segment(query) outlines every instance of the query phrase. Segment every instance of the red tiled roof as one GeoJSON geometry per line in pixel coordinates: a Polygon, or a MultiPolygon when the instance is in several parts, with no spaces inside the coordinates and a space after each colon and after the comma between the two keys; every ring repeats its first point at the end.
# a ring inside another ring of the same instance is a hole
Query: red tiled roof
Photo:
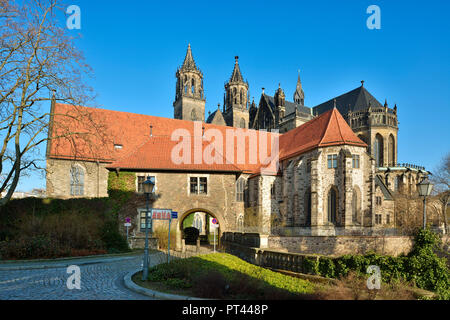
{"type": "Polygon", "coordinates": [[[368,146],[363,141],[359,139],[336,108],[334,108],[309,121],[298,127],[283,134],[280,139],[280,160],[287,159],[319,147],[323,147],[337,145],[352,145],[366,147],[368,146]]]}
{"type": "MultiPolygon", "coordinates": [[[[234,137],[234,159],[227,159],[226,144],[227,131],[238,132],[255,136],[257,141],[255,151],[259,155],[258,147],[260,139],[265,135],[274,139],[279,136],[279,158],[284,159],[292,157],[318,147],[347,144],[365,147],[367,145],[357,137],[336,109],[331,110],[308,122],[282,135],[247,129],[239,129],[211,124],[121,112],[95,108],[79,107],[56,103],[53,133],[54,137],[64,128],[69,128],[79,133],[92,131],[92,124],[96,123],[95,130],[102,135],[93,135],[86,141],[80,141],[74,136],[52,140],[49,150],[49,158],[91,160],[97,160],[108,163],[107,168],[113,168],[145,170],[220,171],[257,173],[263,167],[258,155],[255,162],[250,161],[250,143],[247,137],[244,147],[234,137]],[[195,158],[198,153],[194,141],[201,143],[201,153],[214,142],[202,139],[202,127],[207,133],[209,129],[213,129],[224,137],[223,150],[211,155],[217,155],[218,163],[205,163],[204,158],[201,163],[195,163],[195,158]],[[172,141],[171,137],[176,129],[185,130],[181,137],[191,140],[189,151],[191,160],[187,163],[176,164],[172,159],[172,152],[179,141],[172,141]],[[76,115],[80,113],[90,115],[77,120],[73,117],[62,117],[67,114],[76,115]],[[238,163],[238,158],[244,151],[245,159],[244,163],[238,163]],[[121,149],[114,148],[114,144],[122,145],[121,149]],[[152,136],[150,136],[150,126],[152,126],[152,136]]],[[[268,139],[268,155],[270,156],[270,139],[268,139]]]]}

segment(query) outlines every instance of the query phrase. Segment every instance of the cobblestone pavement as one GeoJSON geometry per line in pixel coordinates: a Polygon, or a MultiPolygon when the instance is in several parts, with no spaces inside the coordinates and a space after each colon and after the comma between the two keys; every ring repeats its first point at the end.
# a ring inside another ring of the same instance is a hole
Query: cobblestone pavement
{"type": "MultiPolygon", "coordinates": [[[[139,255],[99,259],[81,259],[65,260],[64,263],[68,265],[79,265],[81,273],[81,289],[68,289],[66,283],[71,274],[67,273],[67,267],[50,263],[45,264],[45,268],[37,269],[39,263],[7,264],[0,264],[0,300],[26,300],[31,299],[36,300],[47,299],[52,300],[57,299],[68,300],[90,300],[94,299],[109,300],[132,300],[151,299],[151,298],[131,291],[124,286],[123,281],[123,276],[132,270],[140,267],[142,262],[142,254],[139,255]],[[30,269],[16,270],[8,270],[4,268],[12,267],[28,268],[30,269]]],[[[157,253],[151,255],[151,265],[164,261],[164,255],[157,253]]]]}

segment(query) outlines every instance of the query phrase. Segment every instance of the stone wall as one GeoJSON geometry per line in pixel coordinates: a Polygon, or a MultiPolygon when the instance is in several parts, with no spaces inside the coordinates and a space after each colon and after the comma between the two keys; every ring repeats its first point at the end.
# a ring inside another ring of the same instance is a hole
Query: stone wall
{"type": "Polygon", "coordinates": [[[48,197],[61,198],[66,198],[71,197],[71,176],[70,171],[73,166],[77,166],[82,170],[84,177],[84,193],[81,197],[107,197],[108,195],[107,191],[108,171],[105,167],[104,163],[55,159],[47,159],[46,188],[48,197]]]}
{"type": "Polygon", "coordinates": [[[309,254],[313,253],[318,254],[337,256],[347,254],[363,254],[372,251],[386,255],[396,256],[409,253],[413,245],[413,237],[401,236],[314,236],[284,237],[270,236],[268,240],[268,246],[272,249],[276,249],[288,252],[293,252],[309,254]]]}
{"type": "MultiPolygon", "coordinates": [[[[236,183],[237,175],[233,173],[196,173],[174,172],[136,172],[136,190],[137,192],[137,176],[151,176],[155,177],[155,185],[154,194],[151,199],[149,206],[151,208],[169,209],[178,212],[178,219],[174,219],[171,226],[176,232],[177,246],[181,247],[181,237],[182,221],[190,214],[196,212],[203,212],[211,215],[217,219],[220,225],[219,234],[224,231],[237,229],[237,218],[244,213],[244,202],[236,202],[236,183]],[[207,178],[207,194],[190,194],[190,177],[203,177],[207,178]]],[[[120,216],[123,221],[126,216],[132,218],[132,226],[129,231],[132,234],[139,237],[145,233],[140,230],[139,213],[141,211],[145,212],[146,204],[146,195],[136,192],[133,201],[121,210],[120,216]]],[[[155,221],[154,227],[161,225],[168,224],[168,221],[155,221]]]]}

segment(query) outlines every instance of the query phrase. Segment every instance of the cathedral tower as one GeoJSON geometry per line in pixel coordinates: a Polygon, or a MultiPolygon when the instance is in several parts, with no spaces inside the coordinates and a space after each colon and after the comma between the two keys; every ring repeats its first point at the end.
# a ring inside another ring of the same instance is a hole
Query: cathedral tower
{"type": "Polygon", "coordinates": [[[173,103],[174,109],[174,118],[179,119],[204,122],[205,118],[205,103],[203,83],[203,75],[199,68],[197,67],[193,58],[191,48],[189,43],[185,58],[182,66],[177,69],[176,76],[177,80],[176,85],[176,89],[175,102],[173,103]]]}
{"type": "Polygon", "coordinates": [[[223,115],[228,126],[243,128],[248,128],[249,124],[248,97],[248,89],[249,87],[248,82],[244,82],[238,63],[238,56],[236,56],[234,69],[230,80],[225,85],[224,110],[223,115]]]}

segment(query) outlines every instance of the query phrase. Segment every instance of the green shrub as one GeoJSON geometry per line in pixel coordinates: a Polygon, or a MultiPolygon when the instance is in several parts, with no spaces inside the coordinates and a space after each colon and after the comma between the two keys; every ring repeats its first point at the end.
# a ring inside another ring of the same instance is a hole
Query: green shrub
{"type": "Polygon", "coordinates": [[[336,258],[320,257],[317,262],[315,259],[305,258],[303,264],[303,272],[320,275],[326,277],[337,277],[342,278],[348,275],[351,270],[360,275],[367,275],[366,270],[369,265],[377,265],[380,269],[383,283],[389,283],[401,281],[409,281],[414,283],[420,288],[435,291],[440,299],[450,299],[450,275],[445,258],[439,258],[435,252],[440,246],[440,239],[438,235],[429,230],[420,230],[416,237],[413,249],[408,256],[401,256],[397,257],[385,256],[370,252],[364,255],[345,255],[336,258]]]}
{"type": "Polygon", "coordinates": [[[116,221],[109,220],[111,221],[106,221],[101,230],[101,238],[104,243],[105,247],[109,253],[114,253],[125,252],[130,251],[128,244],[125,237],[119,233],[118,229],[118,225],[116,221]]]}

